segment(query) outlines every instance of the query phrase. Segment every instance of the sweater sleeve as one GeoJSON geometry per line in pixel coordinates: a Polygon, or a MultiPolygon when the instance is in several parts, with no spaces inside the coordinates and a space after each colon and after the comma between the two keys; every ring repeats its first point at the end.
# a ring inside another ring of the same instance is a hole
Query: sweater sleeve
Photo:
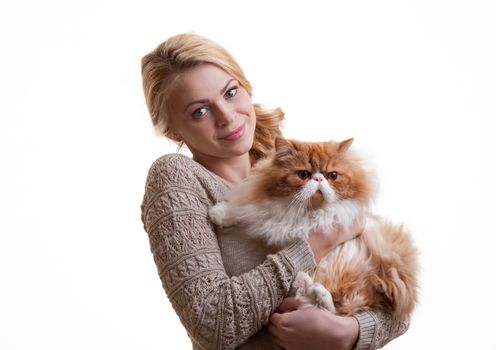
{"type": "Polygon", "coordinates": [[[243,343],[252,335],[261,329],[289,291],[297,271],[310,271],[315,267],[312,253],[307,243],[301,239],[276,254],[269,255],[263,263],[245,274],[229,278],[225,272],[216,235],[207,217],[207,210],[213,203],[197,174],[190,169],[179,167],[177,162],[161,158],[152,165],[148,176],[142,208],[142,220],[149,237],[150,245],[162,284],[171,303],[196,348],[207,349],[232,349],[243,343]]]}
{"type": "Polygon", "coordinates": [[[408,318],[402,319],[394,319],[390,314],[377,310],[368,310],[357,313],[354,317],[358,320],[360,329],[359,333],[359,337],[353,350],[373,350],[381,348],[394,339],[405,333],[409,327],[410,322],[408,318]]]}

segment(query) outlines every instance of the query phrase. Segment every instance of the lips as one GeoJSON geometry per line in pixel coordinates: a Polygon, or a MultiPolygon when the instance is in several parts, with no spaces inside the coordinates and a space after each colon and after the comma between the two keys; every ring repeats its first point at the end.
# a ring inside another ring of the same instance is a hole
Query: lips
{"type": "Polygon", "coordinates": [[[238,139],[242,137],[244,133],[245,126],[243,123],[242,125],[230,133],[226,136],[221,138],[221,139],[229,141],[233,141],[238,139]]]}

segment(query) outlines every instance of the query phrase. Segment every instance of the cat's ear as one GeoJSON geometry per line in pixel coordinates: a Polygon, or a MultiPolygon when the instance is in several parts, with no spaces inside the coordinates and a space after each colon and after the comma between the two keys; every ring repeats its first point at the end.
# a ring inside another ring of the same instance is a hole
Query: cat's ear
{"type": "Polygon", "coordinates": [[[276,137],[275,142],[276,159],[283,161],[294,156],[295,154],[295,150],[294,145],[291,143],[292,142],[281,137],[276,137]]]}
{"type": "Polygon", "coordinates": [[[339,143],[338,146],[338,153],[343,153],[347,151],[349,149],[352,144],[354,139],[352,138],[345,140],[339,143]]]}

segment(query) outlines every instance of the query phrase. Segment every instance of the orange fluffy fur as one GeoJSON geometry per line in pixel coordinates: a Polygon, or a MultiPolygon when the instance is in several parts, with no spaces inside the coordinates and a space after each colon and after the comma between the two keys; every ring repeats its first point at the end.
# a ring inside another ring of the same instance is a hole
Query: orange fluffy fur
{"type": "Polygon", "coordinates": [[[365,250],[365,256],[357,256],[349,258],[345,252],[346,246],[352,243],[345,243],[327,255],[319,265],[313,277],[315,281],[321,283],[331,294],[338,314],[351,315],[358,311],[371,308],[384,310],[397,317],[410,316],[415,306],[417,298],[417,283],[416,279],[417,263],[417,252],[409,236],[404,230],[402,226],[395,225],[381,218],[371,218],[377,221],[377,226],[366,228],[361,236],[355,239],[356,243],[360,248],[365,250]]]}
{"type": "MultiPolygon", "coordinates": [[[[362,235],[338,247],[322,260],[314,274],[314,279],[330,291],[338,314],[349,315],[368,308],[381,309],[397,317],[409,316],[415,307],[417,296],[417,252],[409,235],[401,225],[395,225],[382,218],[366,213],[368,223],[362,235]]],[[[335,180],[327,179],[337,196],[337,201],[348,199],[356,200],[366,210],[372,199],[373,186],[370,180],[370,175],[364,169],[360,160],[348,150],[352,141],[315,143],[290,141],[279,138],[276,142],[276,152],[273,157],[255,168],[255,181],[253,189],[244,199],[245,203],[261,202],[291,196],[307,182],[313,179],[302,179],[298,172],[305,170],[313,174],[317,172],[325,174],[335,171],[338,175],[335,180]]],[[[312,197],[308,209],[315,210],[327,205],[321,193],[317,191],[312,197]]]]}

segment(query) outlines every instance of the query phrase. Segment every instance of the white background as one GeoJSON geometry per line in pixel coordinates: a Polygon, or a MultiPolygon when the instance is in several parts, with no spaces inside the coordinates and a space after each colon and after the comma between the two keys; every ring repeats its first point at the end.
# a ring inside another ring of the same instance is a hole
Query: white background
{"type": "Polygon", "coordinates": [[[494,215],[494,119],[496,115],[496,2],[488,1],[393,0],[389,1],[253,1],[247,2],[165,1],[3,1],[0,6],[0,349],[188,349],[190,344],[162,289],[140,219],[140,207],[148,166],[160,155],[176,150],[169,142],[154,135],[141,90],[140,58],[168,37],[181,32],[193,32],[210,37],[228,49],[240,63],[254,87],[254,101],[286,110],[285,135],[309,141],[355,137],[355,144],[367,152],[376,165],[381,183],[377,211],[409,226],[421,253],[421,281],[420,302],[408,333],[388,345],[388,349],[496,349],[495,324],[496,266],[494,215]]]}

